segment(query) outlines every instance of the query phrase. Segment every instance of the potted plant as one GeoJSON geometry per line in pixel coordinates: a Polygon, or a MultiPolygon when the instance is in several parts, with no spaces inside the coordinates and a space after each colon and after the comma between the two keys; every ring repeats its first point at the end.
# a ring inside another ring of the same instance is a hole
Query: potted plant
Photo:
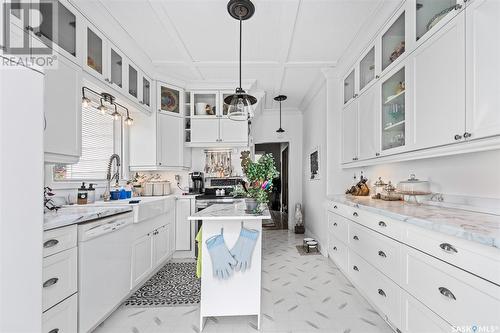
{"type": "Polygon", "coordinates": [[[279,176],[279,172],[277,171],[273,157],[271,153],[264,155],[255,162],[250,160],[246,161],[243,170],[245,174],[245,185],[236,187],[232,192],[234,196],[244,197],[245,199],[247,211],[256,212],[261,212],[261,207],[268,203],[269,199],[269,193],[271,192],[273,185],[273,179],[279,176]]]}

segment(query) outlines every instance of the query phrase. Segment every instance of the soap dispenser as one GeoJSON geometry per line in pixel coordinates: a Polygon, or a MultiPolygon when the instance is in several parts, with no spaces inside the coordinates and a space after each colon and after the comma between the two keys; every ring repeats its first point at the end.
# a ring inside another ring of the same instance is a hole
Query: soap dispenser
{"type": "Polygon", "coordinates": [[[77,204],[79,205],[83,205],[87,204],[88,200],[88,190],[85,185],[85,182],[82,182],[82,184],[77,193],[77,204]]]}
{"type": "Polygon", "coordinates": [[[95,202],[95,190],[94,185],[96,185],[97,184],[90,183],[88,189],[88,196],[87,201],[90,205],[91,204],[95,202]]]}

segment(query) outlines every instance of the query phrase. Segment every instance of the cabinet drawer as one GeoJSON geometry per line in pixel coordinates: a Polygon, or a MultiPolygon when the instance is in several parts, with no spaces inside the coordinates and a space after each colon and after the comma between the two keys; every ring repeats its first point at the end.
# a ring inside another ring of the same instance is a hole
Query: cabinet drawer
{"type": "Polygon", "coordinates": [[[411,248],[405,248],[404,257],[403,287],[412,295],[453,326],[461,326],[474,325],[483,326],[500,325],[500,287],[425,254],[411,248]]]}
{"type": "Polygon", "coordinates": [[[339,215],[329,212],[328,215],[328,225],[329,231],[333,233],[335,236],[337,238],[345,243],[349,242],[348,241],[348,236],[349,220],[339,215]]]}
{"type": "Polygon", "coordinates": [[[72,225],[70,226],[51,230],[43,232],[43,258],[48,256],[71,248],[76,246],[77,242],[77,225],[72,225]]]}
{"type": "Polygon", "coordinates": [[[74,295],[60,303],[44,313],[42,317],[42,333],[72,333],[77,332],[77,294],[74,295]]]}
{"type": "Polygon", "coordinates": [[[437,332],[446,333],[453,332],[452,327],[445,321],[405,291],[402,291],[402,324],[400,328],[401,331],[407,333],[439,333],[437,332]]]}
{"type": "Polygon", "coordinates": [[[401,239],[403,232],[403,225],[401,221],[394,220],[390,218],[380,215],[365,211],[360,209],[352,208],[352,212],[350,218],[354,221],[367,227],[389,237],[396,239],[401,239]]]}
{"type": "Polygon", "coordinates": [[[405,243],[433,256],[463,269],[486,279],[500,285],[500,250],[497,248],[485,246],[435,232],[420,228],[411,226],[407,226],[405,236],[403,240],[405,243]]]}
{"type": "Polygon", "coordinates": [[[343,271],[347,271],[348,256],[348,252],[347,247],[344,243],[337,239],[331,231],[329,234],[329,245],[328,252],[330,256],[336,265],[343,271]]]}
{"type": "Polygon", "coordinates": [[[395,283],[377,270],[354,252],[349,249],[349,273],[355,285],[361,290],[363,295],[371,301],[379,310],[387,320],[397,327],[400,327],[401,319],[401,288],[395,283]]]}
{"type": "Polygon", "coordinates": [[[401,244],[385,236],[379,234],[371,230],[356,223],[351,223],[349,230],[349,246],[363,258],[394,281],[400,283],[400,264],[401,250],[400,248],[401,244]]]}
{"type": "Polygon", "coordinates": [[[43,262],[42,299],[42,310],[44,311],[48,309],[77,291],[77,248],[75,247],[70,249],[45,258],[43,262]]]}

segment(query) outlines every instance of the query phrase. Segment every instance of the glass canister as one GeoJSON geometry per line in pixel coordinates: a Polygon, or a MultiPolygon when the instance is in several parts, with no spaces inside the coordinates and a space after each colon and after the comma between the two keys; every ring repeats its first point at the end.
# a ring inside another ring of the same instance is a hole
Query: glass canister
{"type": "Polygon", "coordinates": [[[383,191],[380,196],[381,199],[387,201],[397,201],[402,200],[402,196],[398,193],[396,191],[396,187],[393,186],[390,180],[385,187],[383,191]]]}
{"type": "Polygon", "coordinates": [[[375,199],[380,199],[385,187],[387,184],[379,177],[377,181],[375,182],[374,183],[372,187],[372,198],[375,199]]]}
{"type": "Polygon", "coordinates": [[[431,194],[430,188],[430,184],[428,181],[420,180],[416,178],[415,174],[411,174],[408,180],[399,182],[397,186],[397,190],[400,194],[412,196],[423,195],[427,195],[431,194]]]}

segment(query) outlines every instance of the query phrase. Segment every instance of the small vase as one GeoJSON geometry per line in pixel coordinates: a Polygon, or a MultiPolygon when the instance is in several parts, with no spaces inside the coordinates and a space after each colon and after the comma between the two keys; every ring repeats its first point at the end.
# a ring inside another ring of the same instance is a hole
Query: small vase
{"type": "Polygon", "coordinates": [[[246,206],[246,210],[250,212],[256,212],[258,207],[259,207],[259,204],[256,199],[252,198],[246,198],[245,200],[246,206]]]}

